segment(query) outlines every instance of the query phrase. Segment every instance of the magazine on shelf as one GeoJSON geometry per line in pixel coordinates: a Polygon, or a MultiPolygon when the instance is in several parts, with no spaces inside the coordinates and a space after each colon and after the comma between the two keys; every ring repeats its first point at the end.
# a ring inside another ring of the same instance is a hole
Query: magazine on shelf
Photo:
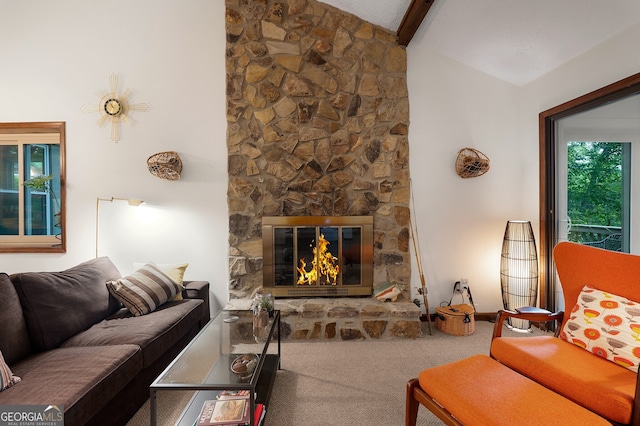
{"type": "MultiPolygon", "coordinates": [[[[249,400],[250,390],[225,390],[216,395],[216,400],[208,400],[204,402],[200,415],[193,426],[217,425],[235,426],[249,426],[249,400]],[[216,403],[220,404],[229,400],[242,400],[246,401],[246,421],[241,420],[238,424],[233,420],[214,419],[216,403]]],[[[254,426],[262,426],[266,414],[266,405],[256,402],[254,414],[254,426]]]]}
{"type": "Polygon", "coordinates": [[[204,402],[202,409],[196,423],[197,426],[224,425],[243,425],[249,423],[250,415],[250,404],[248,399],[243,397],[233,399],[215,400],[208,400],[204,402]]]}

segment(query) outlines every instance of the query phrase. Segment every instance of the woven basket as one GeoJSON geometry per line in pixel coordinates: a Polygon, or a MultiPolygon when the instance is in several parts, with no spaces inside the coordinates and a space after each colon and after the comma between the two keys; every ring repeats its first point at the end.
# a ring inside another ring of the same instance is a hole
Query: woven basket
{"type": "Polygon", "coordinates": [[[480,176],[486,173],[490,167],[490,160],[484,153],[472,148],[463,148],[458,153],[456,161],[456,171],[459,176],[463,178],[471,178],[480,176]]]}
{"type": "Polygon", "coordinates": [[[474,308],[470,305],[466,304],[461,304],[449,306],[439,307],[435,309],[436,313],[435,324],[437,329],[447,334],[459,336],[464,336],[472,334],[475,330],[474,308]]]}
{"type": "Polygon", "coordinates": [[[154,154],[148,158],[147,163],[150,173],[162,179],[171,180],[176,180],[180,178],[182,169],[182,162],[177,152],[171,151],[167,151],[154,154]]]}

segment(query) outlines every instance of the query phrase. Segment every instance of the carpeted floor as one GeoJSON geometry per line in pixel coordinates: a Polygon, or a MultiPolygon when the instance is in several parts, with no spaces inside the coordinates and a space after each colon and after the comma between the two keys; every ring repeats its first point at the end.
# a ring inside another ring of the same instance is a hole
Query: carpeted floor
{"type": "MultiPolygon", "coordinates": [[[[460,359],[479,353],[488,354],[493,323],[477,321],[474,335],[464,337],[447,335],[434,329],[432,336],[427,333],[427,324],[423,324],[423,338],[414,340],[401,339],[374,341],[329,342],[323,341],[283,342],[282,349],[281,369],[277,374],[273,391],[267,410],[265,426],[319,426],[370,425],[403,426],[405,418],[405,388],[408,380],[416,376],[423,369],[460,359]]],[[[191,396],[189,392],[159,392],[159,425],[173,425],[191,396]]],[[[147,426],[149,422],[149,406],[147,402],[126,426],[147,426]]],[[[417,424],[421,426],[443,424],[425,409],[420,408],[417,424]]],[[[503,335],[528,336],[504,329],[503,335]]]]}

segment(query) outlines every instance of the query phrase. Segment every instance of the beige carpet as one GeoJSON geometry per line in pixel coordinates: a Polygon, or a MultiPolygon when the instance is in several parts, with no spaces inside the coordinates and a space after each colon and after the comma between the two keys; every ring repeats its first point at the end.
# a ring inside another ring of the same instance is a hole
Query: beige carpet
{"type": "MultiPolygon", "coordinates": [[[[405,418],[405,389],[407,381],[418,374],[423,369],[464,358],[473,354],[488,353],[493,323],[478,321],[474,335],[464,337],[447,335],[435,330],[432,336],[427,334],[427,325],[423,324],[424,337],[416,340],[399,339],[376,341],[328,342],[324,341],[306,342],[282,342],[282,368],[277,374],[273,391],[267,410],[265,426],[317,426],[370,425],[403,426],[405,418]]],[[[191,396],[189,392],[167,392],[158,393],[159,425],[173,425],[191,396]]],[[[127,426],[149,426],[149,407],[148,400],[127,426]]],[[[421,426],[443,424],[423,407],[419,411],[417,424],[421,426]]],[[[504,335],[527,336],[504,329],[504,335]]]]}

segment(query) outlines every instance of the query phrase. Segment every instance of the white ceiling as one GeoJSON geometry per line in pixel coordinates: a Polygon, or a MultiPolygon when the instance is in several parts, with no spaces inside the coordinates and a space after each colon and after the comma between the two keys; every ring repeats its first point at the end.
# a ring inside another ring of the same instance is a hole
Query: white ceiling
{"type": "Polygon", "coordinates": [[[391,30],[395,32],[398,28],[411,1],[412,0],[321,0],[322,3],[326,3],[344,11],[355,15],[369,22],[391,30]]]}
{"type": "MultiPolygon", "coordinates": [[[[527,84],[611,37],[640,22],[640,0],[435,0],[421,28],[420,45],[434,50],[443,55],[501,79],[517,85],[527,84]]],[[[327,3],[375,24],[396,31],[411,0],[323,0],[327,3]]]]}

